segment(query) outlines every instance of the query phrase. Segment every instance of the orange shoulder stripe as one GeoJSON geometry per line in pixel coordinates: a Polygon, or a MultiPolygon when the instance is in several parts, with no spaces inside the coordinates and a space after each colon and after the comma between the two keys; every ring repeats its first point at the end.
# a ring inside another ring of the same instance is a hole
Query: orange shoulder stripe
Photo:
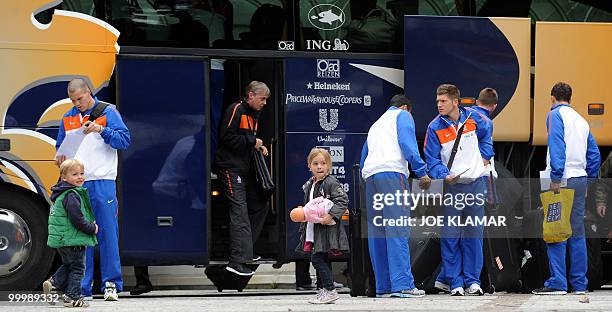
{"type": "Polygon", "coordinates": [[[231,124],[235,115],[237,109],[240,105],[240,103],[236,103],[232,113],[232,115],[228,123],[228,127],[227,125],[228,128],[231,124]]]}

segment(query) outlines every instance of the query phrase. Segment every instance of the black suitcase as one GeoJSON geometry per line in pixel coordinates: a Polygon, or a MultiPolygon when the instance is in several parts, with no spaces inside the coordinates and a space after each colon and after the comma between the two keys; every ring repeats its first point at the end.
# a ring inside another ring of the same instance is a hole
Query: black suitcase
{"type": "Polygon", "coordinates": [[[481,276],[481,287],[483,291],[491,294],[497,291],[518,292],[522,291],[521,263],[522,257],[522,252],[520,245],[519,233],[514,228],[514,217],[510,211],[504,211],[504,207],[500,204],[496,205],[492,204],[487,206],[486,213],[487,216],[497,218],[500,216],[506,216],[506,226],[490,226],[484,228],[483,249],[483,268],[481,276]]]}
{"type": "Polygon", "coordinates": [[[603,264],[601,240],[602,234],[597,224],[595,216],[588,210],[585,217],[585,230],[587,250],[588,264],[587,276],[588,282],[588,290],[591,291],[600,289],[605,283],[603,275],[603,264]]]}
{"type": "Polygon", "coordinates": [[[440,240],[439,235],[435,232],[416,228],[411,230],[411,233],[409,241],[409,246],[411,257],[411,267],[414,279],[415,286],[420,289],[424,290],[428,293],[437,293],[433,286],[438,273],[440,272],[441,264],[441,259],[440,240]]]}
{"type": "Polygon", "coordinates": [[[354,185],[353,200],[354,205],[350,212],[349,224],[350,252],[349,262],[350,276],[350,293],[351,297],[360,296],[376,297],[375,277],[370,260],[367,233],[367,225],[365,203],[365,186],[361,177],[359,165],[353,166],[353,180],[358,185],[354,185]]]}
{"type": "Polygon", "coordinates": [[[483,240],[483,268],[481,276],[481,287],[483,291],[491,294],[497,291],[518,292],[522,292],[522,282],[519,252],[519,245],[515,238],[496,236],[504,233],[499,232],[506,232],[501,230],[494,234],[490,234],[496,230],[485,230],[485,236],[483,240]]]}
{"type": "Polygon", "coordinates": [[[533,290],[543,287],[545,281],[549,276],[549,270],[546,245],[542,238],[542,227],[544,215],[542,208],[524,212],[523,225],[524,240],[523,243],[523,249],[529,253],[530,257],[521,268],[521,273],[523,280],[523,293],[529,293],[533,290]]]}
{"type": "MultiPolygon", "coordinates": [[[[221,292],[224,290],[236,290],[241,293],[246,287],[252,276],[241,276],[226,270],[226,265],[210,265],[206,267],[205,272],[206,276],[210,279],[219,292],[221,292]]],[[[246,266],[250,268],[251,270],[256,271],[258,264],[247,264],[246,266]]]]}
{"type": "Polygon", "coordinates": [[[515,210],[508,206],[503,199],[510,200],[498,193],[495,180],[491,171],[487,184],[487,188],[489,196],[485,207],[485,215],[496,220],[500,220],[500,217],[505,217],[505,226],[498,225],[488,226],[484,226],[483,249],[483,268],[481,274],[481,287],[483,291],[491,294],[497,291],[518,292],[522,291],[521,265],[522,251],[520,247],[520,231],[516,229],[521,227],[515,223],[515,210]]]}

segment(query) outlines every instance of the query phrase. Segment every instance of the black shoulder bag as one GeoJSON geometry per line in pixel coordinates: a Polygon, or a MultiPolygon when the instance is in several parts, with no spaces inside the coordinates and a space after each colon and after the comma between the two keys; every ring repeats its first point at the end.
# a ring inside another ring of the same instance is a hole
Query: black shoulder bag
{"type": "Polygon", "coordinates": [[[450,174],[450,172],[457,152],[462,135],[465,124],[467,122],[467,118],[465,123],[464,122],[458,130],[457,133],[457,137],[455,140],[447,165],[450,174]]]}
{"type": "MultiPolygon", "coordinates": [[[[266,163],[265,159],[261,150],[256,148],[253,154],[253,163],[255,171],[256,179],[259,185],[264,192],[271,193],[275,191],[275,185],[273,181],[266,163]]],[[[247,121],[249,125],[249,129],[251,127],[249,119],[247,114],[247,121]]],[[[254,135],[256,135],[256,130],[253,128],[254,135]]]]}
{"type": "Polygon", "coordinates": [[[110,104],[102,101],[99,101],[92,111],[89,115],[88,121],[94,122],[95,120],[101,116],[103,112],[110,104]]]}

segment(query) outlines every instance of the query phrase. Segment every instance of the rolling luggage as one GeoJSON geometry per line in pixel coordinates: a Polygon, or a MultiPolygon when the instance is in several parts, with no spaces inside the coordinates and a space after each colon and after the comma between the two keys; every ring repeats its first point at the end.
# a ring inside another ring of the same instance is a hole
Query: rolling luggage
{"type": "Polygon", "coordinates": [[[371,263],[369,254],[367,234],[367,225],[365,203],[365,184],[361,178],[359,165],[353,166],[353,180],[356,184],[353,189],[358,191],[353,192],[353,199],[354,207],[350,210],[349,227],[350,248],[351,250],[349,259],[350,279],[350,293],[351,297],[360,296],[376,297],[375,277],[371,263]]]}
{"type": "MultiPolygon", "coordinates": [[[[206,267],[205,272],[206,276],[210,279],[219,292],[221,292],[224,290],[236,290],[241,293],[246,287],[252,276],[241,276],[226,270],[226,265],[210,265],[206,267]]],[[[258,264],[246,264],[251,270],[256,271],[258,264]]]]}
{"type": "Polygon", "coordinates": [[[411,266],[414,279],[415,287],[424,290],[428,293],[437,293],[433,286],[438,273],[440,272],[441,264],[440,237],[436,232],[423,230],[419,230],[416,228],[411,231],[409,243],[411,258],[411,266]]]}
{"type": "Polygon", "coordinates": [[[492,229],[485,229],[485,236],[483,239],[483,270],[481,276],[481,287],[483,291],[491,294],[497,291],[518,292],[522,292],[522,284],[519,248],[519,244],[515,238],[509,237],[502,237],[498,235],[507,235],[503,229],[496,230],[492,229]]]}
{"type": "Polygon", "coordinates": [[[546,245],[542,238],[542,227],[544,214],[542,209],[530,210],[524,214],[523,228],[524,232],[524,250],[528,253],[529,257],[521,269],[523,280],[523,292],[528,293],[543,286],[545,281],[549,276],[548,259],[546,245]]]}
{"type": "Polygon", "coordinates": [[[591,291],[600,289],[605,283],[603,273],[603,260],[601,250],[601,233],[599,233],[599,229],[595,221],[589,217],[587,212],[587,216],[585,220],[585,229],[587,250],[588,264],[587,274],[588,284],[588,290],[591,291]]]}
{"type": "Polygon", "coordinates": [[[483,249],[483,267],[481,275],[481,287],[483,291],[491,294],[496,291],[519,292],[522,290],[521,266],[521,257],[522,253],[520,247],[519,232],[515,230],[515,212],[503,205],[496,188],[496,183],[491,171],[487,183],[487,188],[489,196],[485,207],[485,215],[499,221],[501,216],[505,217],[505,221],[506,226],[484,226],[483,249]]]}

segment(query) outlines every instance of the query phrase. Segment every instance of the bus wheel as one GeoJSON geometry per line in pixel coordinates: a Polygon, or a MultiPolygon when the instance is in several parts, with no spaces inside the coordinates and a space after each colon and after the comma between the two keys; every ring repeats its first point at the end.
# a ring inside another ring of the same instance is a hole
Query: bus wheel
{"type": "Polygon", "coordinates": [[[43,202],[17,189],[0,188],[0,290],[33,290],[40,286],[48,274],[53,261],[54,251],[47,246],[47,226],[48,212],[43,202]]]}

